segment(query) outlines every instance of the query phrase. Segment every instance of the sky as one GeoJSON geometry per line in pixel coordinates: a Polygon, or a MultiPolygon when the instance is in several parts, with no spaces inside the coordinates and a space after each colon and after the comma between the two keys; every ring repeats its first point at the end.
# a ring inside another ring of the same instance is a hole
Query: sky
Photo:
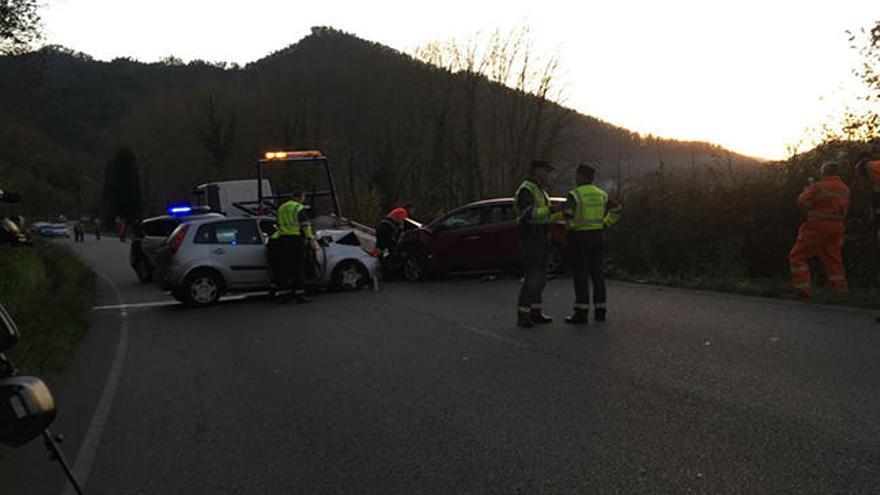
{"type": "Polygon", "coordinates": [[[772,159],[786,158],[789,147],[803,141],[806,129],[815,127],[834,116],[862,87],[851,71],[860,63],[857,52],[850,48],[846,30],[858,30],[880,19],[880,0],[839,0],[833,3],[779,0],[699,1],[671,0],[492,1],[446,0],[440,3],[388,0],[357,1],[205,0],[46,0],[42,12],[46,44],[59,44],[103,60],[126,56],[149,62],[173,55],[186,61],[198,59],[246,64],[308,36],[311,26],[330,26],[408,53],[428,41],[472,38],[478,33],[529,25],[535,52],[559,55],[562,64],[559,80],[565,91],[562,103],[583,113],[640,133],[687,140],[709,141],[750,156],[772,159]]]}

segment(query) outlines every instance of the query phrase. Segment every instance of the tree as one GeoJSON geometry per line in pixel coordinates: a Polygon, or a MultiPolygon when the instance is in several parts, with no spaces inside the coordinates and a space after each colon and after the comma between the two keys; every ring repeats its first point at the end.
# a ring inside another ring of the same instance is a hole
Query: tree
{"type": "Polygon", "coordinates": [[[808,129],[805,140],[823,143],[842,141],[864,142],[880,137],[880,21],[875,21],[870,27],[861,29],[856,32],[848,32],[850,47],[858,52],[861,58],[861,65],[852,71],[855,76],[860,79],[864,86],[865,92],[858,97],[858,104],[848,105],[841,110],[839,116],[812,129],[808,129]]]}
{"type": "Polygon", "coordinates": [[[213,96],[209,96],[205,110],[205,115],[202,123],[197,132],[197,137],[213,158],[213,164],[220,172],[224,169],[227,161],[234,151],[235,139],[235,130],[236,120],[234,111],[225,113],[218,109],[213,96]]]}
{"type": "Polygon", "coordinates": [[[103,196],[105,213],[109,216],[120,216],[125,219],[132,220],[140,218],[143,210],[143,202],[139,171],[134,153],[128,148],[121,148],[108,163],[105,172],[104,192],[103,196]]]}
{"type": "Polygon", "coordinates": [[[27,49],[30,44],[39,39],[40,35],[40,19],[37,0],[0,0],[0,55],[13,54],[27,49]]]}

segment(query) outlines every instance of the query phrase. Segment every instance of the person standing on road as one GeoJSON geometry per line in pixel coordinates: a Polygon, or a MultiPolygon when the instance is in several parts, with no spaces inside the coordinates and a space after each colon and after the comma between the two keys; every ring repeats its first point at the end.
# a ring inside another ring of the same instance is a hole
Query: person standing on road
{"type": "Polygon", "coordinates": [[[74,226],[75,242],[79,243],[80,242],[84,242],[85,228],[84,222],[81,218],[75,222],[74,226]]]}
{"type": "Polygon", "coordinates": [[[96,240],[100,240],[101,238],[101,221],[99,218],[95,217],[93,221],[94,235],[95,233],[96,240]]]}
{"type": "Polygon", "coordinates": [[[569,192],[563,212],[567,221],[568,245],[572,254],[574,269],[575,301],[573,314],[565,319],[566,323],[577,324],[587,324],[589,320],[590,302],[590,280],[593,286],[593,304],[595,321],[601,322],[606,320],[606,291],[603,265],[604,245],[604,229],[617,221],[622,209],[617,203],[608,198],[607,193],[595,185],[596,169],[588,165],[583,164],[578,167],[576,174],[577,187],[569,192]]]}
{"type": "Polygon", "coordinates": [[[848,210],[850,193],[849,189],[839,176],[839,165],[832,161],[822,165],[820,172],[822,177],[820,181],[809,185],[798,197],[798,206],[806,212],[806,219],[800,227],[796,241],[789,255],[790,268],[795,296],[808,299],[812,294],[811,275],[807,261],[813,257],[819,257],[832,288],[839,291],[846,291],[848,287],[842,257],[845,229],[844,221],[848,210]]]}
{"type": "MultiPolygon", "coordinates": [[[[295,193],[292,199],[286,201],[277,209],[277,229],[269,243],[269,256],[272,273],[272,283],[276,291],[291,291],[296,302],[300,303],[311,302],[305,293],[305,276],[307,253],[307,243],[314,249],[314,236],[308,214],[303,203],[304,197],[303,193],[295,193]]],[[[282,300],[279,296],[278,301],[282,300]]]]}
{"type": "Polygon", "coordinates": [[[550,198],[544,187],[549,173],[555,169],[546,161],[542,160],[533,160],[530,165],[528,176],[517,189],[514,200],[514,208],[520,225],[523,261],[524,280],[520,289],[517,312],[517,325],[521,327],[531,327],[534,323],[542,324],[551,323],[553,318],[543,313],[543,300],[542,295],[546,282],[546,274],[548,259],[551,226],[560,216],[555,216],[551,213],[550,198]]]}
{"type": "Polygon", "coordinates": [[[126,242],[127,230],[127,224],[125,219],[118,216],[116,220],[118,235],[120,242],[126,242]]]}
{"type": "Polygon", "coordinates": [[[870,152],[866,152],[860,155],[857,160],[856,167],[857,175],[866,179],[872,186],[873,192],[872,196],[871,217],[875,232],[878,251],[880,255],[880,140],[876,140],[872,144],[870,152]]]}

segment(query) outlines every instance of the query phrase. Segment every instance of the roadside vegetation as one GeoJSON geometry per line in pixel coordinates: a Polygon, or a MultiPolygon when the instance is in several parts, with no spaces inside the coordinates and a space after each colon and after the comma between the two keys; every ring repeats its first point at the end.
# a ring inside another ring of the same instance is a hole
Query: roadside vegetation
{"type": "Polygon", "coordinates": [[[16,247],[0,246],[0,300],[15,320],[21,333],[21,341],[7,354],[21,374],[36,375],[50,381],[69,365],[81,340],[87,334],[88,322],[87,315],[95,301],[95,275],[85,264],[65,248],[48,242],[38,241],[34,247],[16,247]]]}
{"type": "MultiPolygon", "coordinates": [[[[670,176],[661,162],[644,180],[615,191],[626,210],[620,222],[608,231],[612,273],[615,278],[682,287],[773,297],[791,297],[788,257],[804,215],[794,203],[810,178],[819,178],[818,169],[824,162],[834,160],[842,165],[841,177],[851,190],[850,210],[846,222],[846,241],[843,252],[850,289],[848,295],[819,291],[814,298],[816,302],[880,308],[880,259],[871,210],[872,186],[865,178],[856,175],[853,166],[857,157],[868,151],[870,142],[880,138],[880,20],[852,34],[850,42],[862,57],[863,64],[854,70],[865,90],[854,110],[845,109],[840,120],[809,131],[820,144],[806,152],[793,154],[788,160],[763,164],[755,174],[744,174],[725,166],[692,167],[689,173],[670,176]]],[[[814,281],[826,286],[822,268],[813,260],[814,281]]]]}

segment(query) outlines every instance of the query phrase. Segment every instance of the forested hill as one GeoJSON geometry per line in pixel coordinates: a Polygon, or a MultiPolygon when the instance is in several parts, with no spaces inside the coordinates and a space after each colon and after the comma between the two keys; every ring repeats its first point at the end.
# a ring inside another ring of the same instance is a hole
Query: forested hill
{"type": "MultiPolygon", "coordinates": [[[[328,28],[315,28],[307,38],[245,67],[170,59],[150,65],[124,58],[105,63],[58,47],[0,60],[0,183],[10,189],[16,188],[46,199],[29,207],[33,212],[86,214],[100,210],[104,164],[117,149],[128,146],[135,152],[149,214],[169,200],[185,198],[194,184],[220,178],[252,177],[254,159],[266,148],[319,148],[334,160],[346,204],[363,216],[371,216],[381,207],[403,200],[417,200],[428,213],[475,199],[509,194],[531,158],[543,157],[570,164],[586,159],[598,161],[609,187],[624,187],[651,174],[689,177],[732,174],[753,168],[757,162],[706,143],[683,142],[645,137],[554,104],[540,94],[528,94],[491,82],[480,73],[440,69],[384,46],[328,28]]],[[[555,186],[558,193],[570,186],[565,166],[555,186]]]]}

